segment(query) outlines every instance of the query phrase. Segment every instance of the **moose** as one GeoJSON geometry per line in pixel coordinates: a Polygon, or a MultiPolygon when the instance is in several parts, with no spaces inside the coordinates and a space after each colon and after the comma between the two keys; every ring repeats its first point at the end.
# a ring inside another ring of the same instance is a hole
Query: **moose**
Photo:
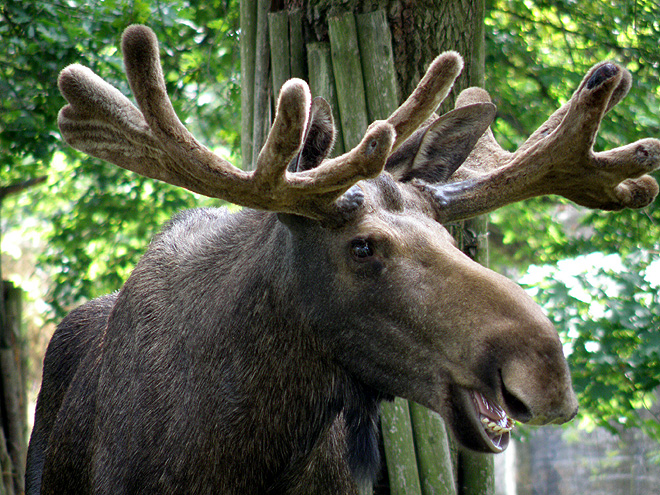
{"type": "Polygon", "coordinates": [[[650,173],[660,165],[660,140],[646,139],[606,152],[592,151],[601,118],[630,90],[631,74],[611,61],[594,65],[571,98],[513,154],[498,146],[489,128],[496,111],[487,92],[473,87],[459,94],[455,109],[439,117],[434,113],[463,67],[457,52],[439,54],[410,97],[387,120],[373,122],[356,148],[330,159],[335,129],[328,103],[312,96],[304,80],[291,79],[281,89],[271,130],[251,172],[238,169],[200,144],[176,117],[165,88],[156,36],[148,27],[135,25],[124,31],[122,46],[127,76],[138,107],[87,68],[76,64],[63,69],[57,83],[67,102],[57,121],[69,145],[134,172],[246,207],[232,214],[221,208],[196,209],[178,214],[155,238],[120,291],[83,304],[60,323],[48,347],[28,455],[26,482],[28,494],[96,493],[351,494],[378,471],[378,424],[380,404],[397,396],[415,401],[442,415],[459,444],[479,452],[503,452],[515,421],[537,425],[567,422],[578,408],[558,334],[544,313],[517,284],[469,259],[458,249],[444,226],[532,196],[557,193],[587,207],[611,210],[648,206],[659,190],[650,173]]]}

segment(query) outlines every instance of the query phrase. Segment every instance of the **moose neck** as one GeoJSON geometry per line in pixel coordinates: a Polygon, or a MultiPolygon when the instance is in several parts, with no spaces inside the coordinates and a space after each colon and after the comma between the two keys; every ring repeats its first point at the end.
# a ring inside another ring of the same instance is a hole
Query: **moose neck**
{"type": "MultiPolygon", "coordinates": [[[[346,457],[352,474],[360,478],[372,476],[378,464],[376,428],[380,395],[345,372],[330,356],[304,300],[312,289],[297,272],[304,261],[289,229],[274,214],[248,210],[230,216],[220,210],[198,210],[184,213],[157,236],[123,289],[109,321],[106,340],[108,349],[120,349],[124,357],[121,364],[108,361],[101,382],[132,389],[126,396],[159,395],[152,399],[181,415],[197,414],[211,424],[223,424],[227,435],[237,434],[231,443],[237,458],[251,458],[274,478],[263,483],[276,483],[282,476],[297,477],[296,470],[304,470],[308,458],[328,456],[324,450],[333,443],[338,458],[346,457]],[[186,405],[175,384],[183,380],[206,392],[207,403],[186,405]],[[126,365],[134,368],[135,373],[125,374],[126,365]],[[232,408],[223,402],[231,398],[232,408]]],[[[217,445],[201,431],[196,441],[218,459],[217,450],[227,450],[226,445],[217,445]]]]}
{"type": "MultiPolygon", "coordinates": [[[[343,442],[350,470],[355,479],[373,479],[379,464],[377,423],[383,395],[349,374],[336,360],[337,350],[327,334],[327,320],[341,319],[333,312],[331,302],[327,300],[325,306],[318,301],[328,297],[327,287],[333,284],[331,268],[328,263],[323,229],[318,222],[295,216],[271,214],[245,210],[243,214],[246,228],[254,219],[259,227],[250,229],[254,236],[254,247],[261,246],[263,265],[253,270],[253,277],[242,295],[254,306],[245,305],[251,319],[263,308],[266,326],[254,329],[254,339],[266,339],[269,356],[260,357],[278,374],[277,380],[270,384],[270,393],[275,393],[275,408],[291,411],[295,405],[286,403],[291,394],[291,383],[299,385],[295,400],[307,401],[304,405],[299,404],[297,410],[306,410],[306,417],[300,419],[299,425],[304,425],[300,433],[316,444],[311,450],[330,450],[326,442],[343,442]],[[282,382],[284,374],[290,378],[290,383],[282,382]],[[286,374],[282,373],[283,366],[287,367],[286,374]],[[304,386],[310,387],[301,395],[304,386]]],[[[284,420],[290,429],[295,418],[288,411],[284,420]]]]}

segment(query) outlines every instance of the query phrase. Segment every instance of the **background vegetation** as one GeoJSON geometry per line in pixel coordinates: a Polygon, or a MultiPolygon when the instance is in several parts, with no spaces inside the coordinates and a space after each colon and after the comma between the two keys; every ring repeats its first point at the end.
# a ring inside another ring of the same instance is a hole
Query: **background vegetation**
{"type": "MultiPolygon", "coordinates": [[[[180,118],[206,143],[239,164],[240,120],[238,1],[234,0],[206,0],[193,5],[183,0],[3,1],[0,12],[0,186],[46,174],[49,181],[22,194],[6,198],[2,204],[3,260],[7,277],[29,287],[25,274],[48,280],[46,319],[58,319],[79,302],[119,288],[158,228],[177,210],[213,202],[182,190],[142,178],[73,151],[62,142],[55,124],[57,112],[64,102],[55,85],[58,72],[69,63],[84,63],[129,95],[118,49],[120,31],[132,22],[148,23],[160,36],[167,85],[180,118]],[[39,254],[31,269],[12,269],[36,250],[39,254]]],[[[580,399],[583,419],[615,429],[620,425],[639,425],[660,439],[659,417],[653,415],[654,394],[660,382],[660,201],[643,210],[614,213],[586,211],[552,197],[506,207],[491,216],[491,267],[523,280],[556,322],[566,345],[580,399]]],[[[635,81],[628,97],[605,118],[596,147],[603,150],[649,136],[660,137],[660,7],[655,0],[578,2],[573,0],[492,0],[486,3],[486,85],[499,109],[494,129],[502,145],[513,149],[570,96],[591,64],[610,58],[627,66],[635,81]]]]}

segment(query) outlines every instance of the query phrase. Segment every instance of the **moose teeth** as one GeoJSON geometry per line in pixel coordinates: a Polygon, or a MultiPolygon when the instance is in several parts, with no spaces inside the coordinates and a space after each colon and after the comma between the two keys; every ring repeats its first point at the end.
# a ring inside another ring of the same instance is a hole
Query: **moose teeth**
{"type": "Polygon", "coordinates": [[[476,411],[485,431],[493,442],[497,441],[497,445],[502,437],[507,434],[513,429],[515,424],[514,420],[509,417],[501,406],[490,401],[479,392],[473,391],[472,395],[476,411]]]}
{"type": "Polygon", "coordinates": [[[513,428],[513,422],[507,417],[507,423],[504,427],[492,421],[488,418],[482,416],[481,421],[483,423],[487,430],[497,435],[501,435],[510,432],[513,428]]]}

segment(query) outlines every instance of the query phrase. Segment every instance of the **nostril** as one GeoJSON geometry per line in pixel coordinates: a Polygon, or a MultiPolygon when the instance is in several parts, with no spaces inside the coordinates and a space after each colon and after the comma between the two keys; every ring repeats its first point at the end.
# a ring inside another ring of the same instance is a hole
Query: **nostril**
{"type": "Polygon", "coordinates": [[[528,422],[532,419],[533,415],[529,408],[519,399],[504,387],[503,386],[502,393],[505,404],[510,416],[511,416],[518,421],[524,423],[528,422]]]}
{"type": "Polygon", "coordinates": [[[531,421],[533,417],[533,415],[529,408],[517,397],[507,389],[501,376],[501,371],[500,376],[502,394],[505,406],[509,415],[518,421],[524,423],[531,421]]]}

